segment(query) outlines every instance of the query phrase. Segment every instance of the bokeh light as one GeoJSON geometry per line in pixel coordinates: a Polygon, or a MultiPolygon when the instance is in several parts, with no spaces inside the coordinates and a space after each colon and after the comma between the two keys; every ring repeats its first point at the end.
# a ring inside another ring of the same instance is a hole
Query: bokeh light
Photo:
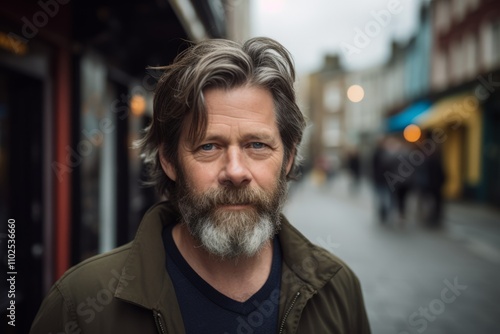
{"type": "Polygon", "coordinates": [[[409,142],[415,142],[420,139],[421,135],[421,130],[418,126],[414,124],[410,124],[405,128],[403,133],[405,140],[407,140],[409,142]]]}
{"type": "Polygon", "coordinates": [[[130,108],[133,114],[137,116],[141,116],[145,111],[146,107],[146,101],[144,97],[140,95],[133,95],[130,102],[130,108]]]}
{"type": "Polygon", "coordinates": [[[347,92],[347,96],[349,100],[356,103],[361,101],[364,97],[364,90],[362,86],[358,85],[352,85],[348,88],[347,92]]]}

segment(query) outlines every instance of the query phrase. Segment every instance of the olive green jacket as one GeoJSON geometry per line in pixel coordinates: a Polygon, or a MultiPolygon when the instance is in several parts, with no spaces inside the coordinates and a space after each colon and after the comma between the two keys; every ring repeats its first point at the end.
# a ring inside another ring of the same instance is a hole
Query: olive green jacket
{"type": "MultiPolygon", "coordinates": [[[[185,332],[182,318],[174,288],[165,267],[165,253],[162,238],[163,225],[176,223],[179,217],[166,201],[152,207],[143,218],[135,238],[132,242],[107,253],[93,257],[69,269],[54,285],[44,300],[32,325],[30,334],[83,333],[137,333],[146,334],[160,333],[181,334],[185,332]]],[[[312,244],[283,218],[282,228],[279,234],[283,257],[281,290],[279,296],[279,333],[341,333],[358,334],[370,333],[359,281],[347,266],[330,253],[312,244]]],[[[259,333],[258,324],[244,322],[234,329],[235,333],[259,333]]]]}

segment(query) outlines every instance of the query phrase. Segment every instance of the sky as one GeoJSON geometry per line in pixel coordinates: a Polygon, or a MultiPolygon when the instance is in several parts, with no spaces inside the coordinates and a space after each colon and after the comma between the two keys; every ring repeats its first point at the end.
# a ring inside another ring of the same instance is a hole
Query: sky
{"type": "Polygon", "coordinates": [[[297,72],[301,75],[320,70],[325,55],[338,53],[341,57],[341,61],[345,68],[353,70],[371,67],[384,62],[390,56],[390,46],[393,39],[405,42],[418,28],[418,11],[421,0],[257,0],[251,1],[250,16],[250,36],[266,36],[276,39],[290,51],[295,61],[297,72]]]}

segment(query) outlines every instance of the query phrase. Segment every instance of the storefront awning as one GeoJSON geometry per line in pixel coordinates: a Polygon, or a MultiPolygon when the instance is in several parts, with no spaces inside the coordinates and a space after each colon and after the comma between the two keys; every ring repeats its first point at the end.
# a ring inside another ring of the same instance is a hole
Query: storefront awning
{"type": "Polygon", "coordinates": [[[415,121],[422,129],[437,128],[445,128],[449,126],[455,127],[466,125],[477,120],[479,113],[479,102],[475,95],[471,94],[463,94],[445,98],[437,102],[431,107],[427,113],[418,116],[415,121]]]}
{"type": "Polygon", "coordinates": [[[401,112],[387,119],[386,128],[388,132],[402,131],[409,125],[415,123],[415,119],[420,116],[428,112],[432,105],[431,101],[425,100],[414,103],[405,109],[401,112]]]}

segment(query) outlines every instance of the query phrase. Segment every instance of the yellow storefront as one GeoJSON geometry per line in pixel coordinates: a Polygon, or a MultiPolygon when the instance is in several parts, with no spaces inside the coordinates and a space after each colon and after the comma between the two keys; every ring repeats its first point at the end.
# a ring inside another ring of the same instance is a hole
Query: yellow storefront
{"type": "Polygon", "coordinates": [[[471,93],[469,94],[462,94],[442,99],[435,103],[429,111],[418,120],[419,125],[423,130],[441,129],[445,132],[446,138],[442,145],[443,164],[446,176],[446,181],[443,188],[443,193],[445,198],[452,199],[461,198],[465,185],[473,188],[479,184],[481,177],[481,159],[482,117],[479,101],[475,95],[471,93]]]}

